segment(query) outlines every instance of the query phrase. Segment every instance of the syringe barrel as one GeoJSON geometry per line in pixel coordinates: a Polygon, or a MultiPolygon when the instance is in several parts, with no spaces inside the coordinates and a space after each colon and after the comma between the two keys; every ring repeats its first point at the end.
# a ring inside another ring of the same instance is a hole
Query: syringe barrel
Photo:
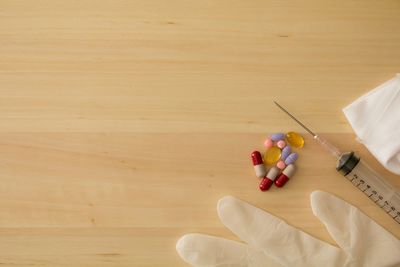
{"type": "Polygon", "coordinates": [[[341,154],[338,161],[337,170],[343,175],[355,186],[387,213],[397,222],[400,223],[400,195],[396,188],[389,183],[379,174],[370,167],[366,162],[361,159],[353,152],[348,152],[341,154]]]}

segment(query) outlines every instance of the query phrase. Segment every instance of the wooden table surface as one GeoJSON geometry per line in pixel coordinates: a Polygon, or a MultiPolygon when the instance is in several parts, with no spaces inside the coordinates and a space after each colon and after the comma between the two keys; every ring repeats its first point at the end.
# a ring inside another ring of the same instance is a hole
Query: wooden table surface
{"type": "Polygon", "coordinates": [[[175,252],[175,242],[185,233],[198,232],[238,239],[219,222],[216,211],[217,200],[225,195],[233,195],[264,209],[318,238],[333,243],[321,222],[311,214],[309,194],[316,189],[328,191],[355,205],[399,238],[400,226],[335,171],[333,161],[305,135],[307,145],[300,151],[299,172],[283,189],[260,193],[249,157],[251,150],[262,149],[262,142],[269,132],[294,130],[306,134],[273,105],[272,100],[278,100],[312,128],[343,148],[356,150],[394,184],[400,188],[400,178],[383,169],[362,145],[358,144],[351,128],[340,110],[361,95],[394,76],[400,65],[400,1],[216,1],[212,0],[198,1],[56,1],[44,0],[32,1],[0,0],[0,266],[187,266],[175,252]]]}

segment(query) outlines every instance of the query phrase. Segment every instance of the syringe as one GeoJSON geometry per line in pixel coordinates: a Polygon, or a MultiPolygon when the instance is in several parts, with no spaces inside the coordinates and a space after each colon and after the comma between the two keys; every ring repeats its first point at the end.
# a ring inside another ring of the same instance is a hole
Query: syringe
{"type": "Polygon", "coordinates": [[[338,148],[316,134],[302,123],[278,103],[274,101],[277,106],[294,120],[309,133],[310,133],[317,142],[329,153],[336,158],[337,162],[336,170],[344,176],[355,186],[365,194],[369,198],[373,201],[388,214],[398,223],[400,224],[400,193],[380,175],[375,171],[364,161],[352,151],[341,153],[338,148]]]}

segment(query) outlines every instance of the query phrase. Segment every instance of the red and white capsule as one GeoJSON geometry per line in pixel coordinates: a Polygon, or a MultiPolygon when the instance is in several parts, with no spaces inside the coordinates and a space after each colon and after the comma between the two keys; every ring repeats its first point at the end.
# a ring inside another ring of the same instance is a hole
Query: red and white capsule
{"type": "Polygon", "coordinates": [[[258,151],[254,151],[251,155],[256,176],[260,178],[261,178],[265,177],[266,173],[266,169],[264,164],[263,161],[261,153],[258,151]]]}
{"type": "Polygon", "coordinates": [[[267,175],[261,180],[259,187],[261,191],[265,191],[269,189],[274,182],[275,178],[277,177],[280,172],[280,169],[276,167],[272,167],[269,171],[267,175]]]}
{"type": "Polygon", "coordinates": [[[296,169],[295,165],[291,164],[290,164],[286,166],[286,167],[275,181],[275,185],[278,187],[280,187],[284,186],[287,181],[293,176],[296,170],[296,169]]]}

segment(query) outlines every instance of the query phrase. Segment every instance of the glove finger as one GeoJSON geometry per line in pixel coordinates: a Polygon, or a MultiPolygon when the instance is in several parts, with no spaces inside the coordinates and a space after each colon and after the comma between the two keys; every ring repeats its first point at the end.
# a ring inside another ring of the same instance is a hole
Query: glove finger
{"type": "Polygon", "coordinates": [[[257,251],[246,244],[222,238],[200,234],[187,234],[180,238],[177,243],[176,246],[177,251],[181,258],[188,263],[194,266],[208,266],[206,267],[216,266],[220,267],[225,266],[235,266],[239,267],[250,266],[259,266],[282,267],[271,259],[265,256],[261,251],[257,251]]]}
{"type": "Polygon", "coordinates": [[[311,204],[314,215],[320,219],[326,227],[332,237],[343,250],[350,254],[352,258],[357,259],[357,264],[360,260],[361,266],[394,266],[400,263],[400,241],[395,237],[355,207],[331,194],[320,191],[314,191],[311,195],[311,204]]]}
{"type": "Polygon", "coordinates": [[[329,244],[316,239],[309,235],[289,225],[282,220],[245,202],[230,196],[221,199],[218,203],[218,214],[223,224],[227,226],[230,230],[250,245],[263,251],[268,256],[285,266],[342,266],[346,256],[340,249],[329,244]]]}

